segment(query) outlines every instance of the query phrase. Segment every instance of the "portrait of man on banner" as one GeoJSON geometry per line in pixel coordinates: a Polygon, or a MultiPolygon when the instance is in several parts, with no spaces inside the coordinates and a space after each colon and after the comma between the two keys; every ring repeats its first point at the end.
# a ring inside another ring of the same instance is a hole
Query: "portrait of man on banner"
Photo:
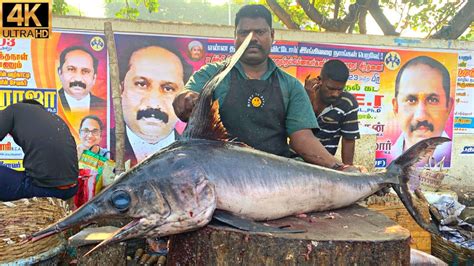
{"type": "MultiPolygon", "coordinates": [[[[125,136],[125,161],[130,160],[132,165],[136,164],[152,154],[174,142],[178,133],[175,129],[179,120],[174,112],[172,103],[176,95],[184,89],[184,85],[193,71],[191,66],[186,62],[182,55],[176,48],[176,39],[168,37],[143,37],[139,42],[132,40],[133,36],[117,35],[117,45],[123,113],[126,127],[125,136]]],[[[113,157],[115,150],[115,128],[111,128],[111,149],[113,157]]]]}
{"type": "MultiPolygon", "coordinates": [[[[455,88],[452,84],[452,76],[446,66],[439,61],[431,57],[422,55],[412,58],[402,65],[396,76],[394,96],[391,100],[394,117],[399,126],[400,132],[391,146],[389,159],[393,160],[412,146],[421,140],[433,137],[443,137],[452,138],[453,125],[452,121],[454,102],[452,95],[455,88]]],[[[451,142],[447,142],[437,147],[432,156],[431,161],[431,165],[438,164],[449,167],[451,159],[451,142]]],[[[425,165],[429,162],[420,162],[419,166],[425,165]]]]}
{"type": "Polygon", "coordinates": [[[97,76],[98,64],[98,60],[90,50],[81,46],[71,46],[61,51],[59,61],[58,74],[62,84],[62,88],[58,92],[59,98],[65,112],[89,112],[91,109],[98,110],[104,109],[106,105],[106,101],[94,95],[91,91],[95,84],[97,76]]]}

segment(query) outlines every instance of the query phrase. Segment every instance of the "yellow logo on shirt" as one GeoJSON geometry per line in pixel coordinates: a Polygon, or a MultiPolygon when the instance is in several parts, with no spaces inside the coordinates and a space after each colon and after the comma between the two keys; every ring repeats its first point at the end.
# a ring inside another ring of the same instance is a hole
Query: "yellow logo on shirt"
{"type": "Polygon", "coordinates": [[[264,106],[265,101],[263,96],[258,94],[253,94],[249,97],[247,107],[250,107],[259,108],[264,106]]]}

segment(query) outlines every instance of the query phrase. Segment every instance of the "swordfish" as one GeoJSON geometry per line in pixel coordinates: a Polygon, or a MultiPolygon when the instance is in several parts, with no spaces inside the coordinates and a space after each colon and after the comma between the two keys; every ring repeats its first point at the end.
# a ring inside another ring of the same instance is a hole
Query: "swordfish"
{"type": "Polygon", "coordinates": [[[347,173],[333,170],[256,150],[242,143],[230,141],[218,113],[218,104],[212,97],[214,89],[236,62],[247,46],[250,39],[248,37],[224,68],[206,84],[193,111],[187,127],[181,139],[154,154],[118,177],[116,181],[87,203],[68,216],[31,236],[30,240],[35,241],[76,225],[90,223],[100,219],[117,217],[130,219],[130,222],[94,248],[110,243],[133,238],[164,236],[195,230],[208,224],[215,213],[222,211],[243,219],[254,221],[265,221],[308,212],[331,210],[348,206],[388,186],[392,186],[399,196],[409,212],[422,227],[431,232],[436,233],[436,229],[429,220],[425,220],[415,206],[407,184],[410,176],[415,174],[417,162],[429,156],[438,145],[450,139],[440,137],[423,140],[412,147],[389,165],[384,173],[347,173]]]}

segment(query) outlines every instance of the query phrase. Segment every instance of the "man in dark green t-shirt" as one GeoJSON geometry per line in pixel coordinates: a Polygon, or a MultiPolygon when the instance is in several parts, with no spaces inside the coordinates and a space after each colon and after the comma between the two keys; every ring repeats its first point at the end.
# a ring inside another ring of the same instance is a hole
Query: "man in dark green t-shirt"
{"type": "MultiPolygon", "coordinates": [[[[214,98],[218,100],[220,105],[219,111],[224,125],[231,136],[257,149],[274,154],[289,157],[293,156],[295,152],[306,161],[315,164],[340,170],[355,170],[345,166],[330,154],[326,150],[310,130],[318,127],[309,99],[301,83],[295,78],[278,68],[269,56],[274,37],[271,14],[263,5],[246,5],[240,9],[235,18],[235,45],[237,50],[251,31],[253,35],[251,42],[237,64],[215,90],[214,98]]],[[[173,104],[177,116],[183,121],[187,121],[200,92],[208,80],[220,69],[222,63],[206,65],[194,74],[185,86],[186,90],[176,97],[173,104]]]]}

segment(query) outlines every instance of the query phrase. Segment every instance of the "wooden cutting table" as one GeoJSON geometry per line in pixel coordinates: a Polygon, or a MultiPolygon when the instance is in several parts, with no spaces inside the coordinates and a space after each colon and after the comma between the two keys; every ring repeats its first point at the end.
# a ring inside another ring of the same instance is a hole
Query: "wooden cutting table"
{"type": "Polygon", "coordinates": [[[306,217],[288,217],[266,223],[273,226],[288,226],[292,229],[304,229],[306,233],[286,234],[274,234],[245,232],[222,225],[209,225],[197,231],[171,236],[168,260],[169,265],[346,265],[350,264],[373,265],[409,265],[410,261],[410,232],[398,225],[382,214],[357,205],[346,208],[332,211],[307,214],[306,217]]]}

